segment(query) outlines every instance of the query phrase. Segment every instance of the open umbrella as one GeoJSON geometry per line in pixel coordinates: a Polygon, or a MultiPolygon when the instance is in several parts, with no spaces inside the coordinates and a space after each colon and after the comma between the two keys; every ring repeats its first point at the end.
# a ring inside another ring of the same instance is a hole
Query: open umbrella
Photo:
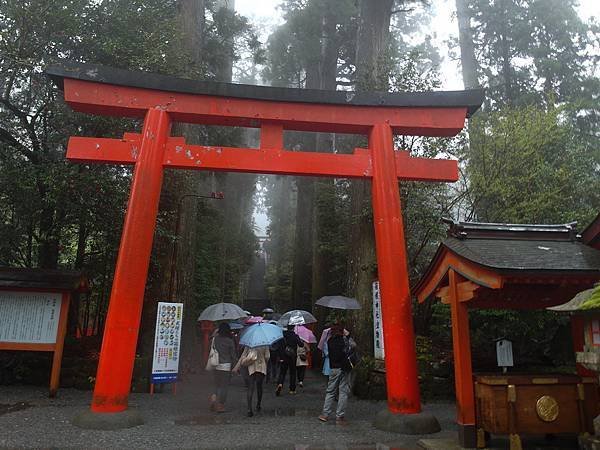
{"type": "Polygon", "coordinates": [[[316,301],[316,305],[337,309],[352,310],[357,310],[362,308],[356,299],[337,295],[335,296],[325,296],[316,301]]]}
{"type": "Polygon", "coordinates": [[[248,324],[253,324],[263,322],[263,318],[259,316],[251,316],[245,320],[245,323],[248,324]]]}
{"type": "Polygon", "coordinates": [[[317,340],[314,334],[311,330],[306,327],[302,325],[299,325],[295,326],[294,331],[300,338],[302,340],[307,343],[315,343],[318,341],[317,340]]]}
{"type": "Polygon", "coordinates": [[[274,342],[283,338],[283,334],[282,330],[279,326],[266,323],[257,323],[248,327],[241,333],[239,344],[252,348],[262,346],[269,346],[274,342]]]}
{"type": "Polygon", "coordinates": [[[228,324],[231,330],[239,330],[244,328],[242,324],[238,322],[234,321],[230,322],[228,324]]]}
{"type": "Polygon", "coordinates": [[[278,321],[279,325],[285,327],[289,325],[300,325],[317,322],[317,320],[310,312],[303,310],[292,310],[284,313],[278,321]]]}
{"type": "Polygon", "coordinates": [[[204,309],[198,318],[198,321],[228,321],[235,320],[246,317],[247,315],[242,308],[237,305],[230,303],[225,303],[221,302],[210,306],[204,309]]]}

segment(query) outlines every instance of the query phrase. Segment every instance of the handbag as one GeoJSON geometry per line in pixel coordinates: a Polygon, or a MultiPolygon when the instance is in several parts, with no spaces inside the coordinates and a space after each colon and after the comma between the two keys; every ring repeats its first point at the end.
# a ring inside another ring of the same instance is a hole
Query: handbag
{"type": "Polygon", "coordinates": [[[219,363],[219,354],[214,345],[214,337],[211,343],[211,347],[208,358],[205,370],[210,371],[211,371],[215,369],[215,368],[219,363]]]}
{"type": "Polygon", "coordinates": [[[307,360],[307,352],[305,347],[298,347],[297,351],[297,355],[299,359],[303,362],[306,362],[307,360]]]}
{"type": "Polygon", "coordinates": [[[243,366],[246,367],[252,364],[258,359],[258,355],[255,349],[250,349],[242,359],[239,363],[243,366]]]}

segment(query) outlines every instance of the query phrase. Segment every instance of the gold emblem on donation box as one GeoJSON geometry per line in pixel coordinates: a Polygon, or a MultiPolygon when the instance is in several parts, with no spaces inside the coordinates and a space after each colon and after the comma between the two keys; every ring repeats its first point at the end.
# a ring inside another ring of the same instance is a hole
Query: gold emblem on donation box
{"type": "Polygon", "coordinates": [[[551,422],[555,421],[558,416],[559,412],[559,406],[556,400],[552,397],[548,395],[544,395],[537,400],[536,406],[536,410],[538,417],[542,420],[546,422],[551,422]]]}

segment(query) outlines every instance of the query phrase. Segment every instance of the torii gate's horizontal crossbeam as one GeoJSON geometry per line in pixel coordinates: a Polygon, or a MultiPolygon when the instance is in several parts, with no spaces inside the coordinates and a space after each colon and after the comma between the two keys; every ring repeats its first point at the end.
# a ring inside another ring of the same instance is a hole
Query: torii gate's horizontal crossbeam
{"type": "Polygon", "coordinates": [[[453,136],[462,130],[468,107],[423,107],[357,106],[297,103],[221,97],[206,95],[179,93],[124,86],[118,86],[74,79],[64,79],[65,101],[75,110],[88,113],[116,116],[143,117],[150,108],[159,107],[169,113],[172,121],[210,125],[252,127],[256,128],[267,123],[277,123],[287,130],[367,134],[374,125],[380,123],[389,123],[395,134],[426,136],[453,136]]]}
{"type": "MultiPolygon", "coordinates": [[[[366,149],[356,149],[354,154],[336,154],[305,152],[294,152],[281,149],[259,149],[188,145],[182,137],[172,137],[167,140],[163,167],[170,168],[221,171],[235,171],[285,175],[318,176],[344,178],[372,178],[372,165],[370,152],[366,149]]],[[[68,145],[67,158],[73,162],[94,163],[135,164],[141,143],[141,135],[128,133],[121,139],[71,137],[68,145]]],[[[458,179],[457,162],[452,160],[436,160],[425,158],[410,157],[407,151],[396,152],[396,175],[401,180],[452,182],[458,179]]]]}
{"type": "Polygon", "coordinates": [[[395,134],[430,136],[453,136],[462,129],[465,117],[472,115],[482,104],[483,90],[432,92],[350,92],[284,88],[191,80],[144,72],[133,72],[97,65],[62,61],[60,65],[46,68],[46,72],[64,90],[65,100],[73,109],[84,112],[116,116],[143,117],[149,109],[158,108],[168,112],[172,121],[229,126],[260,127],[266,124],[277,124],[288,130],[368,134],[374,125],[387,123],[395,134]]]}

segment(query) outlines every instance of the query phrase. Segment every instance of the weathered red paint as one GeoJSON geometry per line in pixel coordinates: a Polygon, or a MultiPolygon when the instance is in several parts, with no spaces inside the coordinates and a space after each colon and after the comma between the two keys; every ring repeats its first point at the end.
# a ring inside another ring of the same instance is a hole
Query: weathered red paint
{"type": "Polygon", "coordinates": [[[421,409],[420,402],[411,302],[405,250],[404,232],[398,184],[396,173],[392,130],[388,124],[378,124],[373,127],[369,137],[369,146],[372,152],[373,166],[372,191],[374,224],[383,321],[388,407],[393,413],[419,413],[421,409]]]}
{"type": "Polygon", "coordinates": [[[83,112],[116,116],[142,117],[149,108],[160,107],[169,112],[172,121],[209,125],[238,126],[258,128],[265,124],[277,124],[288,130],[367,134],[372,126],[379,123],[389,123],[396,134],[427,136],[454,136],[463,128],[467,107],[452,108],[410,107],[327,105],[216,97],[204,95],[179,93],[111,85],[73,79],[64,79],[65,100],[73,109],[83,112]]]}
{"type": "Polygon", "coordinates": [[[463,129],[467,107],[433,108],[333,105],[280,102],[186,94],[112,85],[64,78],[65,100],[76,110],[89,113],[133,117],[146,116],[142,135],[128,133],[121,139],[84,138],[74,137],[69,140],[67,158],[77,162],[135,164],[132,187],[111,296],[92,407],[94,412],[116,412],[126,410],[146,278],[164,168],[358,178],[372,178],[374,217],[384,325],[389,410],[399,413],[419,413],[420,409],[417,369],[398,180],[456,181],[458,177],[457,161],[411,158],[408,152],[394,152],[393,134],[432,136],[451,136],[463,129]],[[261,128],[260,149],[213,147],[186,144],[184,138],[168,137],[170,121],[261,128]],[[356,149],[353,154],[332,154],[283,150],[283,130],[369,134],[369,149],[356,149]]]}
{"type": "Polygon", "coordinates": [[[122,235],[105,326],[104,334],[91,409],[95,412],[119,412],[127,408],[144,294],[163,175],[163,156],[165,145],[170,129],[170,120],[167,112],[159,109],[149,109],[145,119],[141,142],[132,180],[129,202],[122,235]]]}
{"type": "MultiPolygon", "coordinates": [[[[284,175],[299,175],[356,178],[372,178],[372,163],[370,151],[366,149],[355,149],[354,154],[338,154],[288,151],[278,147],[269,147],[261,149],[189,145],[180,137],[168,138],[164,159],[164,167],[173,168],[199,170],[248,172],[284,175]]],[[[135,164],[140,145],[141,135],[128,134],[122,139],[91,138],[75,137],[70,138],[67,151],[67,158],[72,161],[90,163],[135,164]]],[[[452,160],[435,160],[424,158],[410,157],[409,152],[397,150],[394,154],[396,162],[396,176],[402,180],[453,182],[458,179],[457,161],[452,160]]],[[[267,140],[269,146],[271,141],[267,140]]]]}

